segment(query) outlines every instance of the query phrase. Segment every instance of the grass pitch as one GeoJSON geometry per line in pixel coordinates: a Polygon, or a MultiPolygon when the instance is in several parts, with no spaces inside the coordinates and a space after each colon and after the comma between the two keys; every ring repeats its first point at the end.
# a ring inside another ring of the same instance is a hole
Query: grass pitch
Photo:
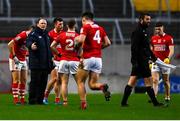
{"type": "MultiPolygon", "coordinates": [[[[49,100],[50,104],[48,105],[14,105],[12,102],[12,96],[9,94],[0,94],[0,119],[7,120],[31,120],[35,119],[40,120],[58,120],[62,119],[62,120],[66,119],[71,120],[95,120],[93,119],[100,120],[116,120],[114,119],[121,120],[119,119],[127,120],[125,119],[132,120],[130,119],[139,120],[137,119],[146,120],[173,120],[175,119],[180,120],[180,94],[174,94],[172,95],[170,105],[167,107],[153,107],[152,104],[148,103],[148,98],[146,94],[132,94],[129,99],[129,102],[130,106],[128,107],[120,107],[120,101],[122,97],[122,95],[118,94],[113,94],[111,100],[112,101],[106,102],[102,94],[89,94],[87,95],[88,105],[88,109],[86,110],[80,110],[79,107],[80,103],[79,100],[79,96],[75,94],[70,94],[69,97],[69,102],[68,106],[65,107],[61,105],[56,105],[53,103],[54,97],[54,95],[50,95],[49,100]]],[[[163,95],[159,95],[158,99],[162,102],[163,102],[163,95]]]]}

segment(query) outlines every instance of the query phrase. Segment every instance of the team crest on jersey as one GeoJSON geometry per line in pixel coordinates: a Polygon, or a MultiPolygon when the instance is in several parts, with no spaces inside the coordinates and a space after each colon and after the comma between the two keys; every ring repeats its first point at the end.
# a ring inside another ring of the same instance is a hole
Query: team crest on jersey
{"type": "Polygon", "coordinates": [[[161,39],[158,39],[158,43],[161,43],[161,39]]]}
{"type": "Polygon", "coordinates": [[[42,36],[40,36],[37,38],[42,38],[42,36]]]}

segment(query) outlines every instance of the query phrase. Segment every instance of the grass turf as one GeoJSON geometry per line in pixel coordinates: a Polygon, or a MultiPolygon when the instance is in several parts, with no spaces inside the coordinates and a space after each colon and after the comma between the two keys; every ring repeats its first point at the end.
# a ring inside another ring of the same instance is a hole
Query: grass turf
{"type": "MultiPolygon", "coordinates": [[[[27,120],[31,120],[35,119],[40,120],[56,120],[60,119],[77,120],[81,119],[82,120],[95,120],[93,119],[102,120],[126,119],[130,120],[132,119],[136,120],[139,119],[144,120],[148,119],[149,120],[169,120],[180,119],[180,95],[178,94],[174,94],[172,95],[170,105],[167,107],[155,107],[151,105],[153,104],[147,103],[148,99],[147,95],[143,94],[132,94],[129,99],[129,102],[130,106],[128,107],[120,107],[120,100],[123,96],[119,94],[113,94],[111,100],[112,101],[106,102],[102,94],[89,94],[87,95],[88,105],[88,109],[86,110],[80,110],[79,107],[80,103],[79,100],[79,96],[75,94],[70,94],[69,97],[69,102],[68,106],[65,107],[61,105],[56,105],[53,103],[54,97],[54,95],[50,95],[49,100],[50,104],[48,105],[14,105],[12,102],[12,96],[9,94],[0,94],[0,119],[7,120],[22,120],[20,119],[27,120]]],[[[163,95],[159,95],[158,99],[163,102],[163,95]]]]}

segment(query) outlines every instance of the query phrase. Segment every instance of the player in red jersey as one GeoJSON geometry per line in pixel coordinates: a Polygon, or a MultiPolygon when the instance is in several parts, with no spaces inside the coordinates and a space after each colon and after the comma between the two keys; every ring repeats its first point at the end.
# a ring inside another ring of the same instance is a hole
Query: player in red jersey
{"type": "MultiPolygon", "coordinates": [[[[59,81],[56,80],[58,80],[58,76],[57,72],[59,63],[61,59],[61,58],[57,56],[54,53],[54,63],[56,67],[51,71],[51,75],[50,79],[51,78],[47,85],[46,91],[45,91],[43,103],[46,104],[48,104],[48,97],[50,92],[53,88],[54,86],[55,96],[55,104],[59,104],[60,102],[60,85],[59,81]]],[[[51,43],[55,40],[56,40],[58,35],[60,35],[63,31],[63,19],[58,17],[56,18],[55,18],[53,22],[54,24],[54,29],[53,29],[48,33],[50,37],[51,43]]],[[[61,54],[61,47],[62,46],[58,45],[56,47],[59,53],[60,52],[61,54]]]]}
{"type": "MultiPolygon", "coordinates": [[[[174,47],[173,38],[169,35],[164,32],[164,25],[160,22],[158,22],[155,27],[155,31],[156,35],[152,36],[151,41],[152,50],[156,57],[161,59],[163,61],[168,64],[170,63],[170,59],[171,59],[174,53],[174,47]]],[[[161,67],[155,64],[152,64],[151,72],[152,72],[153,83],[153,87],[156,97],[158,93],[158,84],[160,76],[160,73],[162,73],[162,78],[164,82],[165,90],[165,101],[168,103],[170,100],[170,82],[169,78],[170,70],[169,68],[161,67]]]]}
{"type": "Polygon", "coordinates": [[[82,62],[83,63],[83,67],[78,69],[77,76],[78,92],[80,96],[81,104],[81,109],[86,109],[87,106],[86,97],[85,80],[86,82],[87,77],[89,77],[88,83],[90,88],[93,90],[102,90],[105,95],[106,100],[107,102],[110,98],[110,93],[108,89],[108,85],[106,84],[101,83],[97,82],[99,78],[99,74],[101,73],[102,65],[102,59],[101,50],[104,48],[108,47],[111,43],[103,28],[104,27],[102,27],[98,25],[93,22],[93,13],[89,12],[86,12],[82,14],[82,23],[83,27],[81,29],[79,40],[77,40],[77,45],[79,46],[81,45],[83,50],[83,54],[82,57],[84,58],[82,62]]]}
{"type": "Polygon", "coordinates": [[[75,38],[79,35],[75,32],[75,27],[76,23],[75,20],[69,20],[68,25],[67,23],[67,28],[68,28],[67,32],[65,32],[61,33],[55,41],[51,44],[51,48],[53,52],[54,52],[58,55],[62,54],[61,55],[61,62],[60,60],[58,72],[61,82],[61,88],[63,101],[63,105],[67,105],[68,104],[67,100],[68,102],[67,94],[68,96],[68,89],[69,73],[70,75],[71,73],[76,81],[76,75],[79,63],[79,60],[78,55],[76,51],[74,51],[74,42],[75,38]],[[58,50],[57,52],[56,46],[60,43],[62,50],[60,54],[58,50]]]}
{"type": "Polygon", "coordinates": [[[26,31],[22,31],[22,32],[16,35],[16,37],[11,40],[8,44],[9,52],[10,52],[9,59],[9,67],[12,74],[12,90],[13,100],[14,104],[25,104],[25,88],[27,77],[28,66],[27,65],[26,56],[28,51],[25,45],[28,34],[32,31],[33,27],[34,26],[30,26],[26,31]],[[20,103],[19,100],[19,95],[20,97],[20,103]]]}

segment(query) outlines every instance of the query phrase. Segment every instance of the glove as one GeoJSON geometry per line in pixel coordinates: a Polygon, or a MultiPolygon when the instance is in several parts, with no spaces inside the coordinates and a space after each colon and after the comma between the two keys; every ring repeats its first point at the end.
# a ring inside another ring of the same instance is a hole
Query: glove
{"type": "Polygon", "coordinates": [[[19,64],[20,63],[19,59],[15,56],[13,58],[15,64],[19,64]]]}
{"type": "Polygon", "coordinates": [[[170,59],[169,58],[165,58],[164,61],[164,63],[169,64],[170,63],[170,59]]]}
{"type": "Polygon", "coordinates": [[[150,71],[152,68],[152,63],[150,63],[149,65],[150,71]]]}

